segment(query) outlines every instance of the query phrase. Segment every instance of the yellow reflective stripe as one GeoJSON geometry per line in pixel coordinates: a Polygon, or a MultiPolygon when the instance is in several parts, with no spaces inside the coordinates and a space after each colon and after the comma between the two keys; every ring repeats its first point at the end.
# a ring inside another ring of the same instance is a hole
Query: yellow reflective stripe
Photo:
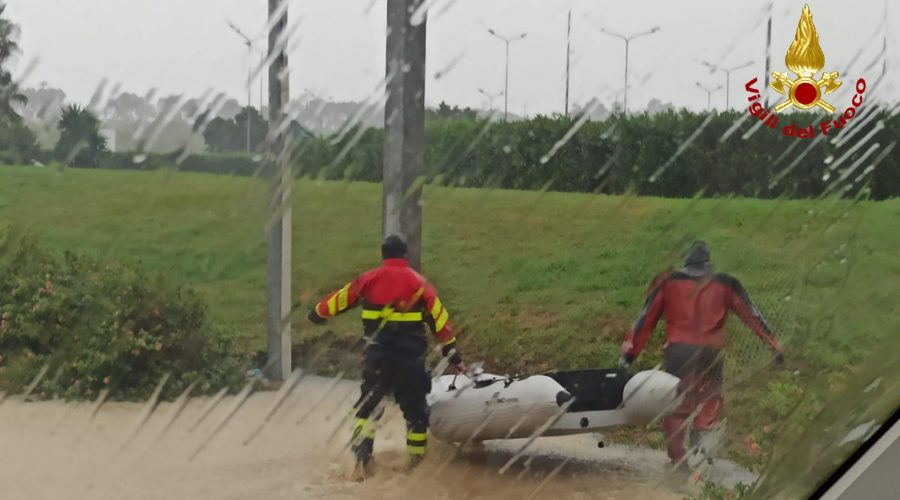
{"type": "Polygon", "coordinates": [[[360,436],[364,438],[370,438],[374,439],[376,430],[374,425],[369,423],[368,419],[358,418],[354,426],[354,436],[360,436]]]}
{"type": "Polygon", "coordinates": [[[442,302],[441,302],[440,298],[436,297],[433,306],[431,310],[431,314],[433,318],[437,319],[443,308],[442,302]]]}
{"type": "Polygon", "coordinates": [[[422,322],[423,317],[421,312],[413,312],[409,313],[392,313],[386,318],[390,321],[417,321],[422,322]]]}
{"type": "Polygon", "coordinates": [[[407,434],[407,450],[410,455],[423,455],[426,453],[428,432],[415,432],[409,431],[407,434]]]}
{"type": "Polygon", "coordinates": [[[443,329],[449,318],[449,314],[445,308],[440,315],[440,316],[435,319],[435,330],[439,332],[443,329]]]}
{"type": "Polygon", "coordinates": [[[349,289],[350,285],[349,283],[344,287],[338,291],[337,296],[337,311],[344,311],[348,306],[349,289]]]}
{"type": "Polygon", "coordinates": [[[443,343],[444,346],[450,346],[455,345],[456,341],[457,341],[456,337],[454,337],[449,340],[443,343]]]}
{"type": "Polygon", "coordinates": [[[426,433],[407,432],[407,440],[410,441],[427,441],[427,433],[426,433]]]}
{"type": "Polygon", "coordinates": [[[362,310],[362,319],[371,320],[377,320],[386,319],[387,321],[410,322],[422,322],[423,317],[421,312],[410,312],[406,313],[392,312],[386,313],[381,311],[367,310],[362,310]]]}
{"type": "Polygon", "coordinates": [[[334,295],[329,298],[327,302],[328,312],[330,316],[333,316],[337,314],[337,297],[338,296],[334,295]]]}

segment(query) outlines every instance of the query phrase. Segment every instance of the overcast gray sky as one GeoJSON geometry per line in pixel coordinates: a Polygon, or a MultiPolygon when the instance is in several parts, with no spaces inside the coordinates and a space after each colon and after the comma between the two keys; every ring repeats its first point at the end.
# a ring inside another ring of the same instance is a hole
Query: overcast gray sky
{"type": "MultiPolygon", "coordinates": [[[[624,64],[624,42],[599,32],[599,25],[626,35],[660,25],[660,33],[631,42],[629,109],[643,108],[652,97],[696,109],[706,108],[706,94],[695,86],[696,80],[715,87],[725,82],[724,74],[711,74],[700,62],[706,60],[732,67],[754,59],[757,64],[732,74],[731,100],[734,107],[744,104],[743,84],[754,76],[764,76],[766,1],[671,0],[435,0],[429,14],[427,101],[431,106],[442,100],[455,104],[487,107],[487,101],[477,90],[501,91],[504,83],[504,45],[486,32],[489,27],[509,36],[525,32],[529,36],[512,45],[510,60],[510,112],[551,113],[563,110],[565,85],[566,16],[570,8],[573,13],[572,39],[571,102],[579,103],[596,96],[609,106],[622,94],[624,64]],[[434,74],[452,66],[440,79],[434,74]]],[[[72,101],[86,102],[104,77],[130,91],[142,93],[156,87],[163,93],[184,93],[199,96],[209,88],[246,100],[247,51],[241,41],[226,25],[230,20],[252,36],[262,33],[266,16],[266,0],[7,0],[9,16],[21,26],[21,54],[16,66],[19,77],[35,59],[38,64],[22,83],[32,86],[44,81],[65,91],[72,101]]],[[[306,89],[334,100],[363,100],[372,93],[384,75],[385,0],[292,0],[289,22],[300,24],[291,54],[291,93],[297,97],[306,89]]],[[[853,64],[840,93],[829,99],[837,104],[848,102],[858,75],[872,81],[881,73],[880,65],[863,74],[865,67],[881,50],[885,25],[888,36],[889,78],[871,93],[892,97],[900,62],[897,51],[900,5],[893,5],[884,24],[885,0],[810,0],[810,4],[826,58],[826,70],[842,70],[853,64]]],[[[803,2],[782,0],[774,1],[772,70],[784,70],[784,55],[794,35],[803,2]]],[[[722,91],[713,97],[716,106],[724,107],[725,96],[722,91]]],[[[258,81],[253,88],[253,103],[259,102],[258,81]]]]}

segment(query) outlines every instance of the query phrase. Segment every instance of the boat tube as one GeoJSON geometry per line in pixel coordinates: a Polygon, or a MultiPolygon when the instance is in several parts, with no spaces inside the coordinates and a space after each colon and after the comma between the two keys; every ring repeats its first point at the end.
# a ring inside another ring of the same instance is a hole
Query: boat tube
{"type": "Polygon", "coordinates": [[[435,378],[428,399],[431,410],[431,432],[436,438],[449,442],[477,441],[521,438],[536,435],[550,436],[595,432],[617,426],[646,424],[673,411],[678,398],[678,378],[658,370],[643,371],[631,376],[616,369],[591,369],[591,370],[557,371],[524,377],[504,377],[483,373],[470,378],[464,375],[446,375],[435,378]]]}

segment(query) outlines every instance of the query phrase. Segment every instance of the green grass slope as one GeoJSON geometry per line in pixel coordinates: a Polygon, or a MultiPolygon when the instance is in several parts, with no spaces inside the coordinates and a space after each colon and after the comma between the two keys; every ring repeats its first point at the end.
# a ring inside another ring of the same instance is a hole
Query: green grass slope
{"type": "MultiPolygon", "coordinates": [[[[893,257],[900,241],[900,202],[776,201],[724,199],[682,200],[507,191],[425,188],[424,273],[435,283],[467,339],[468,348],[507,368],[534,369],[539,366],[588,366],[612,362],[621,337],[639,308],[648,280],[678,259],[679,252],[695,237],[711,242],[716,267],[739,277],[788,343],[827,339],[841,349],[841,359],[853,353],[851,337],[886,331],[898,306],[889,299],[900,291],[900,263],[893,257]]],[[[259,180],[206,175],[80,170],[56,171],[16,167],[0,169],[0,221],[18,231],[34,232],[46,246],[136,263],[172,275],[198,288],[206,296],[216,321],[252,349],[264,346],[265,290],[264,186],[259,180]]],[[[371,184],[318,183],[298,182],[294,205],[294,289],[297,296],[311,300],[378,262],[380,227],[380,186],[371,184]]],[[[336,322],[338,336],[358,330],[355,317],[336,322]]],[[[735,342],[753,350],[753,341],[736,326],[735,342]]],[[[297,337],[322,334],[297,322],[297,337]]]]}
{"type": "MultiPolygon", "coordinates": [[[[647,284],[657,273],[678,262],[679,253],[696,237],[710,242],[717,269],[738,276],[786,344],[791,375],[772,373],[760,342],[737,322],[730,322],[728,356],[733,408],[748,410],[740,426],[751,431],[788,414],[806,388],[818,386],[810,405],[823,404],[829,391],[838,389],[874,346],[897,349],[900,326],[900,260],[900,202],[895,201],[698,199],[688,200],[428,187],[424,196],[424,272],[438,288],[460,333],[463,351],[468,360],[484,360],[491,371],[531,373],[552,368],[613,366],[623,335],[640,307],[647,284]]],[[[265,185],[257,179],[181,173],[35,169],[23,167],[0,167],[0,224],[20,233],[33,232],[46,247],[130,262],[176,277],[199,290],[209,303],[211,316],[226,334],[236,336],[249,351],[265,348],[265,185]]],[[[295,185],[294,216],[293,290],[307,304],[379,262],[381,187],[373,184],[301,181],[295,185]]],[[[352,312],[325,329],[306,324],[304,307],[296,316],[294,334],[302,352],[329,347],[327,360],[351,369],[356,355],[347,349],[360,330],[357,318],[352,312]]],[[[658,332],[637,366],[650,366],[659,361],[662,335],[658,332]]]]}

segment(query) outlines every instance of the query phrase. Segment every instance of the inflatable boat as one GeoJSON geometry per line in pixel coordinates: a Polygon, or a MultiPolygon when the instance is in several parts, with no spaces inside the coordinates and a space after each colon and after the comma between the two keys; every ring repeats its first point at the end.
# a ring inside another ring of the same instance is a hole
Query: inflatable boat
{"type": "Polygon", "coordinates": [[[590,433],[617,426],[646,424],[672,411],[678,399],[677,388],[680,379],[670,374],[656,370],[638,372],[632,376],[616,369],[592,369],[592,370],[558,371],[518,378],[481,374],[470,377],[463,375],[445,375],[435,378],[428,399],[431,410],[431,432],[437,438],[447,442],[460,442],[590,433]]]}

